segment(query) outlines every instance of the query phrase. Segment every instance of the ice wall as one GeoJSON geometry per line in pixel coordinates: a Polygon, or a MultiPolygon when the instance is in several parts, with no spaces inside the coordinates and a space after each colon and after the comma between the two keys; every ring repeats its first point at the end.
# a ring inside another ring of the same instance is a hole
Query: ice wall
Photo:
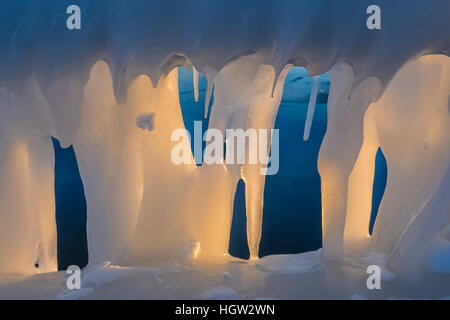
{"type": "MultiPolygon", "coordinates": [[[[438,77],[448,57],[427,57],[398,71],[407,62],[427,54],[449,54],[450,4],[447,0],[379,0],[382,11],[382,30],[369,30],[365,27],[366,9],[372,1],[230,1],[226,0],[189,2],[184,0],[127,2],[118,0],[78,1],[82,14],[82,30],[67,30],[66,25],[66,8],[72,1],[22,1],[6,0],[0,2],[0,153],[0,185],[0,272],[33,272],[56,269],[56,244],[54,216],[53,159],[50,136],[58,138],[64,146],[74,145],[85,189],[88,209],[88,235],[90,264],[107,259],[134,262],[151,260],[166,256],[208,257],[223,256],[227,251],[232,200],[239,177],[245,180],[249,244],[252,258],[257,257],[260,234],[264,177],[259,174],[261,166],[219,164],[198,168],[193,164],[177,166],[169,159],[173,145],[169,134],[183,126],[178,97],[176,66],[193,67],[208,77],[208,98],[215,84],[215,98],[209,125],[222,131],[226,128],[272,128],[282,91],[282,84],[290,65],[304,66],[312,76],[330,70],[331,88],[328,106],[328,128],[320,153],[318,166],[322,179],[324,253],[326,257],[340,257],[344,251],[366,252],[367,237],[365,233],[375,146],[381,146],[388,159],[389,181],[371,242],[376,250],[404,252],[409,250],[405,243],[411,219],[437,186],[448,164],[448,83],[444,72],[438,77]],[[412,201],[399,191],[405,186],[414,197],[412,201]],[[426,82],[416,75],[425,73],[426,82]],[[411,176],[420,181],[412,184],[411,176]]],[[[437,228],[423,227],[427,235],[437,228]]]]}

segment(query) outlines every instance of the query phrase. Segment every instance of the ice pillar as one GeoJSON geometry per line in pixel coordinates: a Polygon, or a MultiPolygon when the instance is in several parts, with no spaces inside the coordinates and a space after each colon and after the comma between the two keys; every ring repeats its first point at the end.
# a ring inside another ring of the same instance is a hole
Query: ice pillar
{"type": "MultiPolygon", "coordinates": [[[[225,66],[217,75],[215,79],[215,96],[210,119],[209,128],[216,128],[220,130],[226,135],[226,129],[243,129],[246,133],[248,129],[269,129],[268,133],[274,126],[276,116],[281,99],[284,80],[290,67],[283,69],[279,78],[275,80],[275,72],[273,67],[263,64],[260,55],[254,55],[241,58],[225,66]],[[272,91],[274,80],[276,84],[273,96],[272,91]]],[[[265,177],[260,171],[263,167],[259,160],[253,164],[248,163],[250,153],[258,153],[258,142],[252,146],[247,139],[246,150],[246,164],[226,163],[234,186],[238,183],[239,179],[243,179],[246,185],[245,191],[247,222],[247,236],[251,259],[258,258],[259,244],[261,235],[265,177]]],[[[230,149],[231,141],[227,141],[227,148],[226,152],[236,154],[236,143],[233,150],[230,149]]],[[[267,150],[263,150],[267,155],[270,150],[270,135],[268,139],[267,150]]],[[[261,139],[261,135],[256,138],[261,139]]]]}
{"type": "Polygon", "coordinates": [[[51,129],[47,120],[49,116],[48,108],[34,79],[27,79],[22,88],[22,95],[18,95],[5,88],[0,88],[0,273],[19,273],[28,274],[53,271],[57,270],[55,209],[54,196],[54,158],[51,138],[48,133],[51,129]]]}
{"type": "Polygon", "coordinates": [[[369,104],[379,96],[381,89],[381,82],[375,78],[367,78],[354,88],[355,75],[351,67],[347,64],[339,63],[333,67],[330,73],[331,84],[328,105],[328,127],[319,153],[318,166],[319,172],[321,176],[322,206],[323,246],[325,256],[332,259],[337,258],[342,254],[347,205],[348,185],[349,176],[357,159],[363,140],[363,120],[364,114],[369,104]]]}

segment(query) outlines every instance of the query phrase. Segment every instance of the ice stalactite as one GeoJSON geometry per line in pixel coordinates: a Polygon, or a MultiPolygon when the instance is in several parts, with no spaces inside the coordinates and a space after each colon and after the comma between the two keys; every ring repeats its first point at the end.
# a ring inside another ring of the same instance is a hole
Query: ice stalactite
{"type": "MultiPolygon", "coordinates": [[[[219,129],[225,137],[226,129],[258,129],[273,129],[277,112],[281,99],[284,80],[289,70],[290,66],[283,69],[275,87],[274,93],[272,98],[272,90],[275,74],[274,68],[264,64],[261,55],[253,55],[251,56],[243,57],[227,65],[217,74],[215,82],[215,95],[210,117],[209,127],[219,129]]],[[[231,176],[232,183],[235,189],[240,178],[244,180],[246,186],[245,190],[247,221],[247,236],[251,259],[258,258],[259,244],[261,236],[265,177],[263,173],[266,168],[260,161],[249,165],[249,154],[258,151],[268,157],[271,145],[271,137],[269,137],[267,146],[250,145],[247,140],[246,151],[246,164],[226,164],[231,176]]],[[[226,157],[231,154],[236,155],[236,144],[232,145],[232,141],[226,141],[226,157]]],[[[275,160],[271,165],[276,166],[275,160]]],[[[261,141],[260,135],[257,142],[261,141]]],[[[234,200],[234,194],[230,200],[234,200]]]]}
{"type": "Polygon", "coordinates": [[[316,104],[319,87],[320,83],[320,79],[319,76],[315,76],[314,78],[309,101],[308,107],[307,116],[305,124],[303,140],[306,141],[310,138],[309,137],[313,120],[316,104]]]}
{"type": "Polygon", "coordinates": [[[354,87],[355,75],[351,65],[339,63],[330,70],[330,93],[328,103],[328,121],[327,130],[319,154],[318,167],[321,178],[322,206],[323,248],[325,258],[336,259],[340,257],[343,251],[344,230],[347,206],[347,192],[349,176],[357,159],[363,140],[363,117],[370,103],[376,100],[381,93],[381,84],[379,80],[373,77],[367,78],[354,87]]]}
{"type": "Polygon", "coordinates": [[[193,76],[194,94],[195,102],[198,102],[199,94],[199,75],[197,70],[194,66],[193,69],[193,76]]]}
{"type": "Polygon", "coordinates": [[[31,78],[24,82],[21,88],[22,97],[5,88],[0,88],[0,242],[0,273],[17,273],[30,274],[40,272],[56,271],[57,267],[56,250],[56,230],[54,192],[54,159],[51,138],[47,133],[51,131],[49,108],[42,96],[35,80],[31,78]]]}

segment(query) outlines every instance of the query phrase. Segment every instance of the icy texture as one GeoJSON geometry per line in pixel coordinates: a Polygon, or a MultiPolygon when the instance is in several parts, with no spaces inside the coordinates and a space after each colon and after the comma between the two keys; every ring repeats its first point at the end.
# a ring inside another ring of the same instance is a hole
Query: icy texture
{"type": "MultiPolygon", "coordinates": [[[[0,283],[0,298],[56,299],[200,299],[320,299],[449,299],[450,289],[447,285],[448,278],[435,274],[424,282],[419,291],[415,290],[399,277],[384,278],[385,270],[382,271],[381,290],[368,290],[366,286],[367,275],[366,270],[367,264],[355,265],[343,265],[325,263],[320,251],[299,254],[267,256],[250,263],[235,259],[222,264],[178,265],[160,265],[156,267],[120,267],[104,263],[82,271],[82,289],[69,291],[66,287],[67,275],[63,272],[56,272],[31,276],[25,279],[17,279],[13,282],[0,283]],[[333,286],[339,283],[339,287],[333,286]]],[[[379,257],[373,257],[367,263],[379,263],[379,257]]]]}
{"type": "Polygon", "coordinates": [[[450,223],[448,173],[450,161],[450,121],[448,109],[448,99],[450,92],[450,59],[445,56],[436,55],[423,57],[407,64],[398,72],[381,98],[368,109],[364,121],[364,141],[354,168],[350,176],[345,240],[350,250],[361,250],[370,243],[374,250],[388,253],[395,251],[389,265],[397,271],[418,268],[417,263],[424,260],[424,251],[431,240],[450,223]],[[371,238],[367,235],[370,217],[372,188],[376,153],[380,146],[386,157],[388,168],[388,178],[385,192],[371,238]]]}
{"type": "MultiPolygon", "coordinates": [[[[231,60],[252,52],[262,52],[266,63],[272,65],[278,75],[287,63],[305,66],[312,75],[325,72],[338,62],[346,62],[354,66],[356,84],[370,76],[378,77],[384,85],[409,58],[428,53],[449,53],[449,39],[445,31],[449,29],[448,15],[450,4],[446,0],[378,1],[383,14],[382,30],[370,31],[365,27],[366,11],[371,2],[367,0],[355,2],[351,0],[331,1],[286,0],[282,2],[268,1],[257,1],[246,3],[225,0],[188,2],[184,0],[135,1],[131,4],[121,0],[78,1],[82,14],[82,30],[69,32],[66,27],[66,9],[70,2],[64,1],[42,0],[38,2],[21,2],[6,0],[1,2],[0,63],[2,69],[1,82],[16,83],[35,73],[52,105],[63,99],[68,105],[61,112],[81,103],[80,93],[93,64],[100,59],[107,61],[112,70],[115,95],[121,105],[125,102],[128,85],[141,73],[147,74],[155,85],[161,76],[177,65],[193,65],[207,76],[211,84],[216,73],[231,60]],[[404,22],[399,23],[399,17],[407,17],[404,22]]],[[[60,124],[58,133],[69,144],[76,128],[76,123],[70,127],[60,124]]]]}
{"type": "MultiPolygon", "coordinates": [[[[276,116],[281,99],[283,86],[289,67],[285,68],[280,75],[272,97],[272,87],[275,75],[273,68],[262,64],[262,58],[258,54],[241,58],[229,64],[220,71],[215,80],[216,90],[210,118],[209,127],[220,130],[225,137],[225,129],[241,129],[245,131],[249,128],[258,129],[273,129],[276,116]]],[[[268,169],[259,162],[251,165],[248,160],[245,165],[235,164],[227,164],[227,170],[230,174],[233,188],[231,202],[234,198],[239,179],[242,178],[246,186],[245,191],[247,222],[247,236],[251,259],[258,257],[259,242],[261,237],[265,176],[261,172],[268,169]]],[[[234,150],[230,149],[230,141],[227,141],[226,153],[237,154],[237,143],[234,150]]],[[[260,150],[257,145],[252,147],[258,148],[258,153],[269,154],[270,146],[270,136],[267,150],[260,150]]],[[[245,159],[249,157],[247,151],[245,159]]],[[[248,143],[247,149],[252,146],[248,143]]]]}
{"type": "Polygon", "coordinates": [[[307,252],[302,254],[296,255],[272,255],[259,260],[256,265],[257,268],[263,271],[268,272],[288,274],[303,273],[311,272],[319,269],[323,267],[323,260],[321,254],[321,249],[315,251],[307,252]]]}
{"type": "Polygon", "coordinates": [[[331,91],[328,105],[329,119],[327,132],[319,155],[319,169],[322,180],[322,194],[324,237],[324,253],[331,257],[339,257],[343,250],[350,254],[367,254],[372,250],[389,254],[395,250],[393,260],[387,264],[398,272],[418,267],[411,263],[423,264],[425,256],[419,253],[426,248],[427,242],[449,224],[448,187],[445,182],[449,159],[450,134],[449,129],[448,97],[450,92],[449,58],[441,55],[423,57],[408,63],[396,74],[380,99],[369,107],[369,103],[376,100],[381,88],[379,82],[370,78],[358,85],[348,101],[348,91],[353,75],[351,67],[347,65],[336,65],[331,72],[331,91]],[[372,198],[372,190],[376,152],[380,146],[386,157],[388,168],[388,179],[385,193],[380,206],[372,237],[368,235],[372,198]],[[339,107],[343,103],[346,107],[339,107]]]}
{"type": "Polygon", "coordinates": [[[370,103],[378,99],[381,92],[381,84],[379,80],[371,77],[364,80],[352,91],[355,75],[351,65],[340,63],[333,67],[330,73],[331,84],[328,105],[328,119],[327,130],[319,154],[318,167],[321,178],[322,206],[323,246],[324,254],[331,258],[338,258],[342,253],[342,247],[347,205],[347,195],[348,179],[357,158],[363,139],[363,122],[364,114],[370,103]]]}
{"type": "MultiPolygon", "coordinates": [[[[171,161],[172,131],[184,127],[179,104],[177,66],[201,71],[207,78],[205,118],[214,86],[214,103],[210,112],[209,127],[221,130],[236,128],[273,129],[285,78],[291,66],[305,66],[311,76],[330,71],[331,86],[328,104],[328,127],[320,152],[318,166],[322,181],[323,233],[323,253],[326,258],[342,258],[343,253],[370,254],[370,248],[391,256],[392,269],[409,266],[410,252],[424,239],[432,238],[448,225],[449,89],[448,70],[450,47],[449,28],[450,1],[444,0],[378,1],[382,9],[382,30],[370,31],[365,28],[366,9],[371,1],[257,1],[251,2],[166,0],[129,2],[118,0],[78,1],[82,11],[82,30],[70,31],[65,28],[67,1],[26,1],[5,0],[0,3],[0,154],[0,273],[32,273],[56,269],[56,236],[54,215],[53,154],[50,136],[58,138],[63,146],[74,145],[87,200],[89,259],[90,265],[106,261],[135,264],[170,258],[222,260],[227,254],[232,205],[237,182],[241,177],[246,183],[247,232],[251,258],[257,259],[261,230],[265,176],[261,175],[262,165],[195,165],[192,154],[187,154],[191,164],[178,166],[171,161]],[[380,145],[388,161],[388,183],[372,238],[367,237],[375,152],[380,145]]],[[[425,253],[417,256],[417,265],[424,264],[425,253]]],[[[198,82],[196,78],[194,94],[198,97],[198,82]]]]}
{"type": "Polygon", "coordinates": [[[178,97],[178,73],[175,69],[159,81],[157,88],[153,88],[147,76],[140,76],[129,87],[126,105],[117,106],[112,89],[112,81],[108,66],[100,61],[94,67],[85,89],[84,114],[80,132],[73,145],[78,158],[81,175],[85,184],[87,202],[89,257],[90,264],[108,260],[116,261],[129,251],[129,261],[140,261],[173,256],[190,257],[193,241],[200,241],[202,254],[219,255],[226,253],[227,225],[230,204],[226,171],[222,165],[201,167],[196,167],[190,153],[191,165],[175,165],[171,159],[171,152],[177,141],[171,141],[172,131],[184,127],[178,97]],[[154,127],[152,131],[141,130],[135,125],[136,119],[142,112],[153,113],[154,127]]]}

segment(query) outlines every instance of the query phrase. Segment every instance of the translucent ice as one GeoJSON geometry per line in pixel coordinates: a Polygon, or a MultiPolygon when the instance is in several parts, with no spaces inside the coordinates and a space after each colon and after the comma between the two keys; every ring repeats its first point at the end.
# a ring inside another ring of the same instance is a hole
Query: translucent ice
{"type": "MultiPolygon", "coordinates": [[[[191,153],[187,154],[190,164],[176,165],[170,158],[174,142],[170,137],[176,129],[184,128],[179,102],[177,67],[194,68],[194,96],[198,99],[198,72],[202,72],[208,80],[205,108],[206,118],[214,86],[214,101],[210,114],[209,127],[224,131],[229,128],[273,129],[286,75],[291,66],[304,66],[312,76],[330,71],[331,89],[328,104],[328,127],[320,152],[318,166],[322,181],[323,231],[323,253],[326,258],[341,258],[343,253],[366,254],[372,249],[391,255],[390,266],[409,266],[408,253],[425,238],[432,237],[448,225],[447,174],[449,159],[448,71],[450,2],[446,0],[379,1],[383,13],[382,30],[368,31],[363,23],[370,1],[269,1],[246,3],[225,0],[189,2],[185,0],[125,1],[78,1],[83,13],[82,30],[70,31],[65,28],[66,8],[53,0],[25,1],[4,0],[0,2],[0,236],[0,272],[32,273],[56,269],[56,228],[54,214],[53,156],[51,136],[60,140],[63,146],[74,145],[87,200],[89,259],[91,265],[107,260],[129,264],[171,258],[220,260],[227,254],[232,205],[237,182],[241,177],[246,183],[247,235],[252,260],[257,258],[261,230],[265,176],[261,174],[262,164],[226,165],[222,163],[197,167],[191,153]],[[373,174],[374,155],[378,147],[382,149],[388,161],[388,182],[372,237],[367,236],[373,174]],[[408,17],[403,24],[398,22],[400,16],[408,17]]],[[[314,103],[311,103],[305,135],[310,131],[314,103]]],[[[418,255],[417,265],[422,263],[425,255],[418,255]]],[[[264,148],[267,155],[271,147],[269,142],[264,148]]]]}

